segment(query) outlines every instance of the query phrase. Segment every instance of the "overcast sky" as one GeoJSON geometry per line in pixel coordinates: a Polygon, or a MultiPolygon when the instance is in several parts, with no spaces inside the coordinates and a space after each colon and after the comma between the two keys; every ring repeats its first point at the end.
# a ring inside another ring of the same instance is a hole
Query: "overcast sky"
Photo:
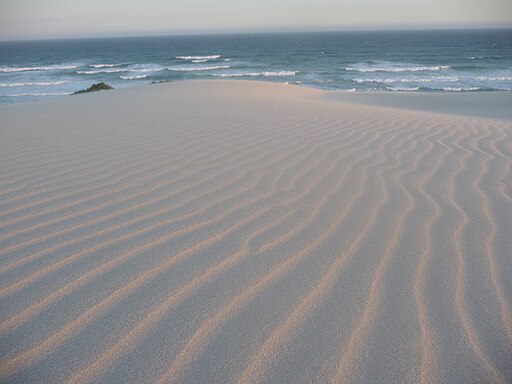
{"type": "Polygon", "coordinates": [[[297,31],[320,30],[461,27],[512,27],[512,0],[79,0],[0,0],[0,39],[107,36],[198,33],[273,31],[297,31]]]}

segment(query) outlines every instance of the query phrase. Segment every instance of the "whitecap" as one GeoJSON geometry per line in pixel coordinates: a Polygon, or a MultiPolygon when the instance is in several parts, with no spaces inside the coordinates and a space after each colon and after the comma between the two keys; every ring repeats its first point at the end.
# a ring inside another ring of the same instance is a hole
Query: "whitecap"
{"type": "Polygon", "coordinates": [[[0,68],[0,72],[8,73],[13,72],[35,71],[48,71],[59,70],[74,69],[78,67],[75,65],[52,65],[50,66],[26,67],[4,67],[0,68]]]}
{"type": "Polygon", "coordinates": [[[164,67],[147,64],[137,64],[139,65],[134,65],[130,67],[124,68],[106,68],[93,70],[83,71],[77,71],[76,74],[83,74],[90,75],[104,73],[109,73],[132,72],[140,72],[140,73],[161,71],[167,69],[164,67]]]}
{"type": "Polygon", "coordinates": [[[129,80],[140,79],[146,78],[149,75],[137,75],[135,76],[120,76],[121,79],[129,80]]]}
{"type": "Polygon", "coordinates": [[[130,70],[126,68],[118,68],[116,69],[101,69],[97,70],[81,71],[76,71],[77,74],[83,74],[90,75],[102,73],[110,73],[127,72],[130,70]]]}
{"type": "Polygon", "coordinates": [[[197,67],[168,67],[167,69],[171,71],[183,72],[194,71],[206,71],[222,69],[227,69],[231,67],[227,65],[220,65],[222,66],[217,66],[197,67]]]}
{"type": "Polygon", "coordinates": [[[57,81],[55,82],[27,82],[7,83],[0,83],[0,87],[14,87],[33,86],[57,86],[62,85],[67,83],[67,81],[57,81]]]}
{"type": "Polygon", "coordinates": [[[425,66],[421,65],[404,63],[382,62],[374,62],[372,63],[358,63],[350,65],[344,68],[347,71],[352,71],[365,73],[368,72],[407,72],[430,71],[436,71],[445,70],[450,68],[450,66],[446,65],[425,66]]]}
{"type": "Polygon", "coordinates": [[[479,76],[475,78],[482,81],[512,81],[512,76],[479,76]]]}
{"type": "Polygon", "coordinates": [[[215,75],[213,76],[222,77],[260,77],[258,76],[265,77],[271,77],[290,76],[294,76],[299,72],[297,71],[280,71],[278,72],[254,72],[242,73],[220,74],[215,75]]]}
{"type": "Polygon", "coordinates": [[[351,81],[358,83],[366,83],[364,82],[373,83],[382,83],[386,84],[401,83],[419,83],[442,82],[456,82],[461,79],[457,76],[435,76],[431,77],[427,77],[417,78],[413,77],[397,78],[385,78],[381,79],[377,78],[352,78],[351,81]]]}
{"type": "Polygon", "coordinates": [[[70,93],[64,92],[51,92],[49,93],[29,93],[9,94],[0,94],[0,97],[30,97],[49,96],[59,96],[70,95],[70,93]]]}
{"type": "Polygon", "coordinates": [[[119,66],[123,64],[91,64],[88,66],[95,68],[109,68],[119,66]]]}
{"type": "MultiPolygon", "coordinates": [[[[447,91],[459,92],[464,91],[476,91],[482,89],[479,87],[465,87],[467,88],[461,87],[442,87],[444,88],[440,88],[440,90],[447,91]]],[[[436,89],[438,89],[437,87],[436,89]]]]}
{"type": "Polygon", "coordinates": [[[177,59],[186,60],[213,60],[218,59],[222,56],[220,55],[209,55],[205,56],[176,56],[177,59]]]}
{"type": "Polygon", "coordinates": [[[421,88],[417,87],[386,87],[387,90],[394,91],[417,91],[421,88]]]}

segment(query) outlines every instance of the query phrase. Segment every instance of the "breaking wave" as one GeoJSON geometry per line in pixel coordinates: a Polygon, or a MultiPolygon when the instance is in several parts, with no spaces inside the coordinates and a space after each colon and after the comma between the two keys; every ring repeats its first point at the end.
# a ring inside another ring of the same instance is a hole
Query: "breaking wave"
{"type": "Polygon", "coordinates": [[[153,65],[135,65],[130,67],[124,68],[107,68],[94,70],[82,71],[77,71],[76,74],[83,74],[90,75],[102,73],[110,73],[131,72],[140,73],[161,71],[167,69],[164,67],[153,65]]]}
{"type": "Polygon", "coordinates": [[[142,79],[147,77],[149,75],[136,75],[134,76],[120,76],[121,79],[127,80],[142,79]]]}
{"type": "Polygon", "coordinates": [[[512,81],[512,76],[479,76],[475,78],[482,81],[512,81]]]}
{"type": "Polygon", "coordinates": [[[421,88],[419,87],[386,87],[387,90],[392,91],[417,91],[421,88]]]}
{"type": "Polygon", "coordinates": [[[381,79],[375,78],[354,78],[350,80],[357,83],[382,83],[386,84],[399,83],[408,83],[415,82],[419,83],[442,82],[456,82],[461,79],[457,76],[437,76],[433,77],[414,78],[412,77],[402,78],[385,78],[381,79]]]}
{"type": "Polygon", "coordinates": [[[213,60],[218,59],[222,56],[220,55],[210,55],[206,56],[176,56],[176,59],[187,60],[213,60]]]}
{"type": "Polygon", "coordinates": [[[481,87],[443,87],[441,88],[434,88],[435,90],[439,90],[455,92],[472,91],[476,91],[481,90],[481,87]]]}
{"type": "Polygon", "coordinates": [[[9,94],[0,94],[0,97],[30,97],[49,96],[59,96],[70,95],[70,93],[68,92],[51,92],[49,93],[29,93],[9,94]]]}
{"type": "Polygon", "coordinates": [[[4,67],[0,68],[0,72],[9,73],[14,72],[37,71],[50,71],[61,70],[74,69],[78,67],[75,65],[52,65],[51,66],[47,66],[25,67],[4,67]]]}
{"type": "Polygon", "coordinates": [[[217,66],[197,67],[168,67],[167,69],[171,71],[181,72],[196,71],[206,71],[222,69],[227,69],[231,67],[228,65],[219,65],[221,66],[217,66]]]}
{"type": "Polygon", "coordinates": [[[5,83],[0,83],[0,87],[14,87],[33,86],[57,86],[62,85],[67,83],[67,81],[57,81],[55,82],[25,82],[5,83]]]}
{"type": "Polygon", "coordinates": [[[408,72],[431,71],[438,71],[450,69],[450,66],[446,65],[427,66],[412,64],[402,63],[398,63],[379,61],[380,62],[364,63],[358,63],[350,65],[344,68],[347,71],[352,71],[365,73],[366,72],[408,72]]]}
{"type": "Polygon", "coordinates": [[[116,69],[102,69],[98,70],[80,71],[76,71],[77,74],[84,74],[89,75],[103,73],[112,73],[125,72],[129,71],[129,69],[123,68],[120,68],[116,69]]]}
{"type": "Polygon", "coordinates": [[[95,68],[109,68],[119,66],[123,64],[91,64],[88,66],[95,68]]]}
{"type": "Polygon", "coordinates": [[[297,71],[279,71],[277,72],[254,72],[242,73],[220,74],[215,75],[213,76],[222,77],[260,77],[258,76],[265,77],[273,77],[290,76],[294,76],[299,72],[297,71]]]}

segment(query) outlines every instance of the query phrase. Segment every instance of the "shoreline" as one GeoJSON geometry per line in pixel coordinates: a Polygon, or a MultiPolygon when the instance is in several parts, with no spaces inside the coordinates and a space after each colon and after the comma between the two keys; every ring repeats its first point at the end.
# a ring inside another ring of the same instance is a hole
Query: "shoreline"
{"type": "Polygon", "coordinates": [[[400,109],[416,110],[420,111],[486,118],[509,121],[512,121],[512,91],[492,91],[470,92],[394,92],[390,91],[370,92],[342,92],[334,91],[324,96],[328,99],[351,103],[393,108],[400,109]]]}
{"type": "Polygon", "coordinates": [[[95,83],[104,82],[117,89],[124,87],[138,87],[154,81],[167,80],[171,81],[224,79],[249,80],[296,84],[326,90],[355,90],[359,92],[371,92],[380,89],[399,93],[417,90],[423,92],[487,92],[512,91],[512,30],[469,30],[447,31],[432,30],[428,31],[344,32],[271,34],[265,35],[170,36],[111,39],[31,42],[15,43],[5,46],[0,43],[0,102],[19,101],[37,95],[71,93],[88,87],[95,83]]]}
{"type": "MultiPolygon", "coordinates": [[[[170,84],[218,82],[220,86],[224,83],[236,82],[260,84],[271,84],[301,88],[321,93],[320,97],[324,99],[338,102],[399,109],[484,118],[508,121],[512,121],[512,91],[487,91],[455,92],[445,91],[441,92],[419,91],[412,92],[398,91],[361,91],[339,90],[328,90],[297,84],[255,80],[197,79],[198,80],[188,79],[187,80],[169,81],[153,83],[109,90],[108,92],[131,92],[135,90],[158,86],[166,86],[170,84]]],[[[0,104],[0,109],[15,105],[25,105],[29,103],[47,102],[53,100],[61,100],[65,97],[78,95],[68,94],[47,99],[31,100],[0,104]]]]}

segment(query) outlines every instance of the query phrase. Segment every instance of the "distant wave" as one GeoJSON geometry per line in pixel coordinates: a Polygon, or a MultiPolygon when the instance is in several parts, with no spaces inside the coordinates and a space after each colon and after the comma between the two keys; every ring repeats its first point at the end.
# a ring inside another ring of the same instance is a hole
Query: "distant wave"
{"type": "Polygon", "coordinates": [[[203,63],[209,61],[206,59],[200,59],[196,60],[192,60],[192,63],[203,63]]]}
{"type": "Polygon", "coordinates": [[[123,64],[91,64],[88,66],[95,68],[109,68],[119,66],[123,64]]]}
{"type": "Polygon", "coordinates": [[[359,63],[350,65],[344,68],[347,71],[364,72],[407,72],[430,71],[436,71],[445,70],[451,67],[447,65],[425,66],[413,64],[398,63],[386,62],[375,62],[373,63],[359,63]]]}
{"type": "Polygon", "coordinates": [[[65,84],[68,81],[58,81],[54,82],[26,82],[6,83],[0,83],[0,87],[13,87],[34,86],[56,86],[65,84]]]}
{"type": "Polygon", "coordinates": [[[374,78],[356,78],[350,79],[357,83],[367,83],[365,82],[374,83],[383,83],[387,84],[396,83],[418,83],[441,82],[456,82],[461,80],[458,76],[433,76],[435,77],[424,78],[426,77],[420,78],[386,78],[382,79],[374,78]]]}
{"type": "Polygon", "coordinates": [[[141,73],[150,72],[154,72],[161,71],[166,69],[165,67],[148,65],[137,65],[132,67],[124,68],[110,68],[93,70],[83,71],[77,71],[76,74],[84,74],[89,75],[103,73],[109,73],[132,72],[141,73]]]}
{"type": "Polygon", "coordinates": [[[218,59],[222,56],[220,55],[210,55],[206,56],[176,56],[177,59],[186,60],[211,60],[218,59]]]}
{"type": "Polygon", "coordinates": [[[221,69],[227,69],[231,67],[228,65],[219,65],[221,66],[217,66],[197,67],[168,67],[167,69],[171,71],[183,72],[194,71],[207,71],[221,69]]]}
{"type": "Polygon", "coordinates": [[[470,91],[474,91],[481,90],[481,88],[479,87],[444,87],[440,88],[432,88],[436,90],[450,91],[455,92],[470,91]]]}
{"type": "Polygon", "coordinates": [[[475,78],[482,81],[512,81],[512,76],[479,76],[475,78]]]}
{"type": "Polygon", "coordinates": [[[421,88],[419,87],[386,87],[387,90],[392,91],[417,91],[421,88]]]}
{"type": "Polygon", "coordinates": [[[0,97],[29,97],[48,96],[61,96],[68,95],[71,93],[65,92],[51,92],[49,93],[29,93],[9,94],[0,94],[0,97]]]}
{"type": "Polygon", "coordinates": [[[89,75],[103,73],[110,73],[127,72],[130,70],[126,68],[117,68],[115,69],[102,69],[98,70],[80,71],[76,71],[77,74],[84,74],[89,75]]]}
{"type": "Polygon", "coordinates": [[[470,56],[466,58],[473,60],[491,59],[500,59],[504,57],[505,56],[498,55],[495,55],[491,56],[470,56]]]}
{"type": "Polygon", "coordinates": [[[26,67],[6,67],[0,68],[0,72],[8,73],[13,72],[35,71],[46,71],[59,70],[74,69],[78,67],[75,65],[52,65],[50,66],[26,67]]]}
{"type": "Polygon", "coordinates": [[[265,77],[271,77],[290,76],[294,76],[299,72],[297,71],[279,71],[277,72],[254,72],[242,73],[220,74],[215,75],[213,76],[222,77],[260,77],[258,76],[265,77]]]}
{"type": "Polygon", "coordinates": [[[147,77],[149,75],[138,75],[134,76],[120,76],[121,79],[129,80],[138,79],[142,79],[147,77]]]}
{"type": "Polygon", "coordinates": [[[156,66],[138,66],[136,67],[132,67],[128,69],[129,72],[144,73],[153,72],[157,72],[162,71],[166,69],[166,67],[156,66]]]}

